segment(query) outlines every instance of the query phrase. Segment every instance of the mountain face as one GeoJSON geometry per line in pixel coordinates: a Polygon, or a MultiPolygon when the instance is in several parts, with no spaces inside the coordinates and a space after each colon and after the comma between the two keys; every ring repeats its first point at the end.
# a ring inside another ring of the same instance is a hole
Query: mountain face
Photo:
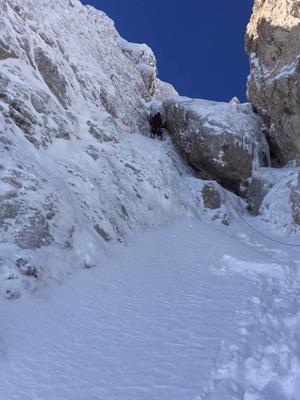
{"type": "Polygon", "coordinates": [[[283,165],[292,160],[300,158],[300,39],[300,3],[296,0],[256,0],[252,17],[247,29],[246,42],[246,48],[250,57],[251,71],[248,86],[249,99],[263,119],[269,131],[269,141],[273,155],[283,165]]]}
{"type": "Polygon", "coordinates": [[[182,161],[171,141],[160,142],[149,139],[148,110],[151,101],[158,103],[166,97],[178,95],[174,88],[158,79],[155,56],[148,46],[129,43],[120,37],[111,20],[102,12],[83,5],[78,0],[27,0],[3,0],[0,4],[0,211],[1,256],[0,261],[0,288],[3,295],[9,298],[16,298],[26,289],[33,290],[39,282],[61,279],[75,269],[103,264],[102,257],[109,242],[125,242],[128,232],[170,223],[182,216],[193,215],[228,223],[230,219],[218,185],[212,182],[206,183],[195,178],[187,164],[182,161]]]}
{"type": "MultiPolygon", "coordinates": [[[[129,43],[118,34],[112,21],[102,12],[81,4],[78,0],[3,0],[0,4],[0,232],[1,245],[0,266],[0,292],[9,299],[19,297],[24,290],[34,290],[39,284],[62,280],[75,269],[105,265],[105,255],[112,243],[126,243],[130,232],[166,225],[187,216],[227,226],[238,216],[236,211],[246,213],[247,203],[240,197],[247,197],[259,219],[265,217],[264,208],[270,210],[269,200],[279,188],[265,183],[271,173],[261,173],[261,167],[269,167],[269,148],[262,130],[263,121],[250,104],[241,105],[234,101],[229,104],[181,97],[171,85],[159,80],[154,53],[147,45],[129,43]],[[163,141],[150,139],[149,114],[162,111],[167,118],[168,133],[163,141]],[[263,190],[253,190],[259,182],[263,181],[263,190]]],[[[290,198],[291,202],[280,215],[288,215],[287,224],[272,214],[266,222],[277,230],[280,223],[294,228],[300,224],[298,216],[297,192],[290,192],[291,179],[287,176],[287,185],[282,185],[283,199],[290,198]]],[[[280,142],[278,146],[285,152],[285,145],[280,142]]]]}
{"type": "Polygon", "coordinates": [[[299,245],[300,219],[300,168],[296,160],[281,168],[272,168],[266,133],[273,153],[282,163],[297,157],[299,144],[297,101],[298,63],[294,70],[298,46],[295,21],[298,2],[258,0],[248,31],[252,65],[248,91],[257,112],[248,104],[240,104],[236,98],[224,103],[180,97],[172,86],[159,80],[154,53],[147,45],[130,43],[120,37],[111,20],[102,12],[83,5],[77,0],[0,0],[0,310],[0,400],[84,400],[95,399],[116,400],[167,399],[186,400],[297,400],[300,392],[300,306],[299,245]],[[158,111],[164,114],[168,128],[163,140],[151,139],[148,117],[158,111]],[[52,289],[37,291],[37,297],[25,295],[44,286],[52,289]],[[67,276],[79,269],[84,269],[66,283],[67,276]],[[21,301],[7,302],[21,297],[21,301]]]}

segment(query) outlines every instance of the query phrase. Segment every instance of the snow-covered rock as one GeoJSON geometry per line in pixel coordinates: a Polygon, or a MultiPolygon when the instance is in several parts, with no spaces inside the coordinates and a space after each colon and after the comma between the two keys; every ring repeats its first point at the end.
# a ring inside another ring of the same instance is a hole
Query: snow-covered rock
{"type": "Polygon", "coordinates": [[[173,87],[157,79],[156,62],[152,51],[145,45],[129,44],[120,37],[112,22],[104,13],[77,1],[55,0],[5,0],[0,3],[0,158],[0,291],[6,298],[18,298],[24,289],[34,290],[39,282],[60,281],[75,269],[96,266],[103,262],[101,258],[110,242],[125,242],[129,231],[141,231],[147,228],[168,224],[180,217],[191,215],[228,224],[231,217],[223,201],[208,207],[207,193],[204,201],[202,194],[204,182],[195,178],[187,165],[181,159],[171,141],[158,142],[148,138],[148,100],[162,99],[177,92],[173,87]]]}
{"type": "Polygon", "coordinates": [[[236,104],[220,103],[210,101],[180,97],[167,98],[163,103],[163,108],[166,116],[168,128],[176,143],[182,150],[190,165],[195,168],[201,177],[215,179],[223,185],[241,195],[245,195],[249,179],[253,170],[261,165],[267,165],[269,161],[269,152],[267,144],[261,130],[261,120],[253,111],[249,104],[240,105],[236,104]]]}
{"type": "Polygon", "coordinates": [[[121,41],[120,46],[124,54],[136,65],[138,70],[139,70],[145,85],[150,95],[152,95],[155,93],[157,81],[157,74],[156,59],[152,50],[145,44],[137,44],[128,42],[125,39],[121,41]]]}
{"type": "Polygon", "coordinates": [[[252,17],[247,29],[246,48],[250,58],[251,72],[249,77],[248,88],[249,99],[263,118],[268,130],[268,136],[273,155],[284,165],[291,160],[300,158],[300,46],[300,4],[298,0],[270,0],[264,1],[256,0],[252,17]]]}
{"type": "Polygon", "coordinates": [[[159,79],[157,79],[156,82],[156,89],[154,94],[154,98],[159,101],[160,100],[161,101],[169,97],[178,96],[178,93],[174,87],[169,83],[164,82],[159,79]]]}
{"type": "Polygon", "coordinates": [[[253,214],[258,216],[264,222],[266,226],[281,234],[292,233],[298,231],[300,226],[300,169],[296,167],[288,167],[286,168],[260,168],[255,172],[251,181],[248,194],[249,200],[249,207],[253,214]]]}

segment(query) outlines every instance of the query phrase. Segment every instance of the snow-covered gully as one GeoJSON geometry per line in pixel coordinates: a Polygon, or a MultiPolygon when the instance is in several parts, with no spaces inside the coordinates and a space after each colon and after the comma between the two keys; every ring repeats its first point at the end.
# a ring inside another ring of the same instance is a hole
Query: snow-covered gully
{"type": "Polygon", "coordinates": [[[174,225],[131,237],[128,247],[111,247],[102,266],[74,274],[62,287],[44,288],[20,301],[8,302],[0,299],[1,326],[0,331],[0,400],[174,400],[298,400],[300,391],[300,327],[298,270],[300,266],[298,250],[267,248],[271,244],[258,242],[251,232],[242,235],[238,226],[222,228],[190,220],[185,220],[174,225]]]}

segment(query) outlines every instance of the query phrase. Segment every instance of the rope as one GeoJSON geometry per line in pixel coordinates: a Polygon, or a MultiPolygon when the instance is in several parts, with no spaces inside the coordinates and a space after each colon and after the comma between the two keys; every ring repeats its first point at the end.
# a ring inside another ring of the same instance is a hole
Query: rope
{"type": "Polygon", "coordinates": [[[300,248],[300,244],[290,243],[274,239],[261,232],[258,230],[247,221],[228,198],[228,197],[224,189],[223,190],[225,199],[231,207],[236,213],[243,222],[253,231],[257,234],[265,239],[274,243],[286,246],[300,248]]]}

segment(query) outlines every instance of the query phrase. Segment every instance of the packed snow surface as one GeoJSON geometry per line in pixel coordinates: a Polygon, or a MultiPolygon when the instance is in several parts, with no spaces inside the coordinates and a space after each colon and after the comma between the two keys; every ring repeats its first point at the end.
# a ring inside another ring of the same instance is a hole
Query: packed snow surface
{"type": "Polygon", "coordinates": [[[193,400],[298,400],[300,391],[300,347],[299,278],[300,258],[298,249],[273,248],[236,224],[229,227],[211,225],[192,219],[188,219],[171,226],[150,231],[141,235],[132,235],[127,246],[109,245],[101,267],[80,271],[60,286],[46,287],[17,301],[0,300],[1,325],[0,330],[0,399],[11,400],[193,400]]]}

